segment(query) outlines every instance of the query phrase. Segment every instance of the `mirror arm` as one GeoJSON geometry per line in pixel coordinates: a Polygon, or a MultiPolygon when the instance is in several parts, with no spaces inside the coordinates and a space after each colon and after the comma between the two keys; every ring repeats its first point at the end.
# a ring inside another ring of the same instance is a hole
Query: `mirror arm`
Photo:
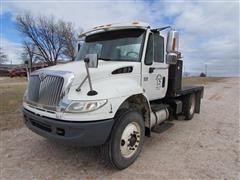
{"type": "Polygon", "coordinates": [[[89,61],[90,61],[88,57],[85,57],[84,60],[85,66],[87,73],[87,75],[81,83],[76,90],[78,92],[82,91],[81,90],[82,85],[84,84],[87,79],[88,79],[90,90],[87,94],[89,96],[93,96],[97,94],[97,93],[94,89],[93,91],[91,79],[89,71],[89,61]]]}
{"type": "Polygon", "coordinates": [[[88,64],[89,62],[89,58],[85,58],[84,60],[87,73],[88,82],[89,82],[90,91],[93,91],[92,86],[92,84],[90,76],[88,64]]]}
{"type": "Polygon", "coordinates": [[[81,90],[82,85],[83,85],[88,78],[88,76],[86,76],[82,82],[78,87],[76,90],[78,92],[82,91],[81,90]]]}

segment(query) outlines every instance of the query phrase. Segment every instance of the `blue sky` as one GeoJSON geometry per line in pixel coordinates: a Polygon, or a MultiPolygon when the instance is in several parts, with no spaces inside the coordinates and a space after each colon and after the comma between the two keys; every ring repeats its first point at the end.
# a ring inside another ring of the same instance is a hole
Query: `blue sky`
{"type": "Polygon", "coordinates": [[[6,12],[0,16],[0,19],[2,23],[2,32],[1,32],[4,38],[8,39],[8,40],[13,42],[20,43],[22,42],[22,38],[18,31],[17,30],[15,23],[13,19],[14,18],[11,12],[6,12]]]}
{"type": "Polygon", "coordinates": [[[180,30],[180,48],[184,57],[185,70],[193,74],[198,74],[203,71],[207,63],[209,75],[226,76],[239,76],[239,1],[181,1],[177,0],[173,1],[93,1],[78,1],[74,0],[70,1],[21,1],[1,0],[1,10],[0,14],[1,26],[1,46],[13,63],[20,63],[20,58],[22,37],[18,32],[15,25],[15,17],[19,14],[29,11],[34,15],[53,15],[57,18],[73,22],[78,30],[82,28],[86,30],[97,25],[120,22],[124,22],[141,21],[149,23],[152,27],[159,27],[169,25],[173,25],[176,29],[180,30]]]}

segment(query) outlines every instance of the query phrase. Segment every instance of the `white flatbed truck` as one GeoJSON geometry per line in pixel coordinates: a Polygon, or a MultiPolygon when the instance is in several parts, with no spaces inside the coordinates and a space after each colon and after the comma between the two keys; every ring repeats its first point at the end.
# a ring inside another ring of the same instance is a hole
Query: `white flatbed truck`
{"type": "Polygon", "coordinates": [[[199,113],[201,100],[203,96],[203,86],[191,87],[182,87],[182,65],[181,54],[179,51],[179,33],[170,27],[151,29],[149,25],[144,23],[134,22],[125,24],[110,24],[96,27],[91,30],[84,33],[79,36],[83,41],[76,57],[76,61],[66,64],[58,65],[31,72],[29,79],[28,86],[24,95],[23,106],[23,113],[25,123],[29,129],[38,134],[49,139],[79,144],[82,146],[99,146],[103,154],[113,167],[120,169],[124,169],[133,163],[136,159],[141,151],[145,136],[150,137],[153,130],[164,125],[164,122],[182,117],[187,120],[193,119],[194,113],[199,113]],[[166,39],[161,33],[166,29],[169,29],[166,39]]]}

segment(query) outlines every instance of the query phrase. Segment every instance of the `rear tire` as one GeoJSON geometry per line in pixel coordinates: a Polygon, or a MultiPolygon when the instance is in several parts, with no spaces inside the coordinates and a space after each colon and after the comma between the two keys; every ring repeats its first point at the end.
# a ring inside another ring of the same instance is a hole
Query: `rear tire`
{"type": "Polygon", "coordinates": [[[101,148],[101,150],[102,154],[107,161],[115,168],[120,170],[129,167],[136,159],[140,153],[141,151],[145,134],[145,129],[144,122],[143,118],[141,114],[135,110],[131,110],[123,109],[125,110],[120,110],[117,114],[115,118],[115,124],[114,124],[110,138],[101,148]]]}
{"type": "Polygon", "coordinates": [[[186,101],[186,105],[185,110],[186,108],[185,115],[185,120],[191,120],[194,116],[196,105],[196,98],[195,93],[193,93],[187,97],[186,101]]]}

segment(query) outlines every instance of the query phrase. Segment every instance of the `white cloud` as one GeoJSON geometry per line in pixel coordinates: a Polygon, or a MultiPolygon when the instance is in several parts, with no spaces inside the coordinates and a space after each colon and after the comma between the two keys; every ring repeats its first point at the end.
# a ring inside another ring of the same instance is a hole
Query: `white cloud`
{"type": "Polygon", "coordinates": [[[22,47],[21,44],[12,42],[8,40],[1,35],[0,37],[1,41],[0,44],[0,48],[1,46],[3,51],[7,56],[8,61],[5,63],[10,64],[17,64],[22,63],[21,56],[22,51],[22,47]]]}
{"type": "Polygon", "coordinates": [[[155,27],[169,25],[165,23],[168,21],[181,31],[180,47],[184,56],[185,66],[188,72],[199,72],[204,70],[205,63],[209,64],[212,74],[217,74],[222,71],[225,75],[230,74],[239,74],[239,2],[215,2],[200,1],[196,2],[187,1],[183,2],[162,2],[156,1],[152,2],[136,1],[106,2],[90,1],[80,2],[76,1],[64,2],[49,1],[25,2],[9,1],[3,3],[3,11],[10,11],[15,15],[23,13],[25,11],[29,11],[36,15],[42,14],[47,15],[51,14],[61,19],[74,22],[77,27],[83,27],[85,30],[94,26],[108,23],[133,21],[137,20],[149,22],[155,27]]]}
{"type": "Polygon", "coordinates": [[[237,2],[197,2],[198,3],[188,1],[183,3],[165,3],[164,13],[167,16],[176,16],[174,23],[176,27],[182,29],[181,46],[187,71],[191,71],[196,72],[203,71],[206,63],[210,64],[211,69],[210,74],[221,74],[218,72],[222,72],[222,75],[240,75],[239,72],[240,67],[239,64],[239,3],[237,2]]]}
{"type": "Polygon", "coordinates": [[[12,13],[16,14],[20,14],[25,11],[29,11],[36,15],[43,14],[48,15],[52,14],[58,18],[63,19],[74,22],[78,26],[82,27],[85,29],[98,25],[109,23],[113,23],[139,20],[147,20],[151,19],[144,13],[145,7],[145,3],[143,2],[126,1],[126,2],[100,2],[95,1],[93,2],[89,1],[89,2],[85,1],[85,2],[74,1],[66,2],[68,1],[60,2],[55,1],[51,2],[38,2],[40,1],[34,2],[13,2],[5,2],[4,6],[7,9],[11,9],[12,13]]]}

